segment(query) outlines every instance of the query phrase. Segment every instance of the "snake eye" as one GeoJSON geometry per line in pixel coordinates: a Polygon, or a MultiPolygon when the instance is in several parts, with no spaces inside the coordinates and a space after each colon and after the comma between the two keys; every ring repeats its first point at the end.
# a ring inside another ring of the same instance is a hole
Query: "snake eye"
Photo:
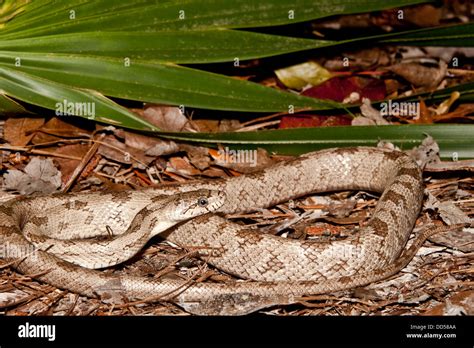
{"type": "Polygon", "coordinates": [[[207,198],[202,197],[198,199],[198,205],[202,207],[204,207],[208,205],[208,201],[207,198]]]}

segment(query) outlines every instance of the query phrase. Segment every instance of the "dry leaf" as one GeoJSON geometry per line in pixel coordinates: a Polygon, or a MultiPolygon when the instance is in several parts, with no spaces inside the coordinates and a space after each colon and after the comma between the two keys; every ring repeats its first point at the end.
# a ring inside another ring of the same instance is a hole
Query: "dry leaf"
{"type": "Polygon", "coordinates": [[[266,150],[260,148],[256,150],[254,149],[239,149],[237,150],[226,148],[220,148],[219,151],[211,150],[209,152],[214,159],[215,163],[220,166],[234,170],[241,173],[251,173],[267,167],[274,163],[266,150]]]}
{"type": "Polygon", "coordinates": [[[180,147],[174,141],[168,140],[161,140],[160,142],[156,144],[152,147],[145,151],[146,156],[151,156],[155,157],[160,156],[173,154],[179,151],[180,147]]]}
{"type": "Polygon", "coordinates": [[[43,193],[48,194],[57,190],[61,185],[61,172],[56,169],[51,159],[45,159],[45,160],[34,157],[24,169],[24,172],[17,170],[9,170],[4,176],[4,184],[6,189],[17,191],[24,195],[28,195],[34,193],[43,193]]]}
{"type": "MultiPolygon", "coordinates": [[[[53,151],[58,154],[63,154],[80,158],[82,158],[86,155],[90,148],[90,145],[78,144],[74,144],[70,145],[67,145],[56,148],[53,151]]],[[[57,157],[56,161],[58,164],[62,174],[63,182],[67,182],[67,181],[71,175],[76,169],[80,162],[79,160],[57,157]]]]}
{"type": "Polygon", "coordinates": [[[224,170],[217,168],[211,168],[213,167],[206,169],[203,172],[202,170],[202,175],[207,177],[214,178],[222,178],[226,177],[226,172],[225,174],[224,170]]]}
{"type": "Polygon", "coordinates": [[[82,137],[86,135],[91,135],[93,128],[93,122],[89,130],[87,127],[81,127],[74,125],[77,123],[82,125],[81,121],[73,120],[73,118],[65,116],[61,118],[59,117],[54,117],[47,122],[40,128],[40,132],[37,132],[32,140],[32,144],[39,144],[51,142],[66,138],[73,138],[82,137]]]}
{"type": "Polygon", "coordinates": [[[175,107],[156,105],[147,105],[144,110],[133,110],[138,113],[147,121],[156,126],[163,131],[178,132],[189,131],[195,131],[197,130],[181,111],[179,108],[175,107]]]}
{"type": "Polygon", "coordinates": [[[433,117],[435,121],[442,121],[460,119],[467,119],[474,120],[474,116],[469,116],[467,115],[472,115],[474,112],[474,104],[462,104],[455,110],[449,113],[443,114],[445,115],[433,116],[433,117]]]}
{"type": "Polygon", "coordinates": [[[109,159],[120,163],[127,164],[133,164],[134,167],[138,168],[143,169],[153,161],[155,157],[146,156],[143,152],[131,147],[130,147],[116,139],[114,135],[107,135],[102,141],[108,145],[101,145],[98,149],[98,154],[99,154],[109,159]]]}
{"type": "Polygon", "coordinates": [[[455,315],[474,315],[474,290],[466,290],[452,295],[445,303],[442,303],[432,308],[423,314],[430,316],[455,315]]]}
{"type": "Polygon", "coordinates": [[[8,307],[17,302],[21,302],[22,300],[23,299],[28,297],[29,296],[25,293],[19,290],[16,289],[12,292],[0,292],[0,308],[4,308],[8,307]]]}
{"type": "Polygon", "coordinates": [[[435,87],[443,80],[446,75],[447,71],[447,65],[444,61],[440,61],[437,67],[433,67],[425,66],[421,64],[413,62],[414,63],[402,63],[390,66],[386,69],[400,76],[412,84],[417,87],[426,87],[431,88],[435,87]]]}
{"type": "Polygon", "coordinates": [[[313,61],[309,61],[304,63],[295,65],[288,67],[276,70],[275,69],[275,73],[281,82],[286,86],[290,88],[299,90],[309,85],[311,86],[315,86],[320,84],[328,79],[332,76],[330,72],[321,66],[317,63],[313,61]]]}
{"type": "Polygon", "coordinates": [[[467,227],[466,231],[452,231],[448,233],[439,233],[432,236],[429,239],[431,242],[448,247],[454,250],[459,250],[465,253],[470,253],[474,252],[474,231],[470,231],[467,227]]]}
{"type": "MultiPolygon", "coordinates": [[[[445,223],[449,225],[465,223],[470,223],[471,219],[459,208],[452,202],[449,201],[445,202],[441,202],[435,206],[439,213],[441,218],[445,223]]],[[[472,238],[473,243],[474,241],[474,234],[472,238]]]]}
{"type": "Polygon", "coordinates": [[[185,144],[181,144],[180,147],[181,150],[186,152],[188,157],[190,161],[194,166],[200,170],[208,169],[212,161],[209,155],[209,150],[208,148],[190,145],[185,144]]]}
{"type": "Polygon", "coordinates": [[[194,167],[185,159],[178,157],[174,157],[169,159],[169,165],[166,170],[167,171],[172,173],[176,173],[185,176],[192,176],[199,175],[201,174],[200,170],[199,170],[194,167]]]}
{"type": "Polygon", "coordinates": [[[144,152],[146,155],[156,157],[156,156],[167,155],[172,154],[179,151],[179,146],[175,142],[145,135],[127,131],[125,131],[122,133],[125,140],[125,144],[128,146],[144,152]]]}
{"type": "Polygon", "coordinates": [[[43,125],[45,120],[42,118],[17,118],[11,117],[6,120],[4,126],[4,137],[7,142],[13,146],[26,146],[35,135],[34,131],[35,131],[43,125]]]}
{"type": "Polygon", "coordinates": [[[387,125],[390,123],[382,116],[380,111],[372,107],[369,99],[363,98],[362,102],[363,102],[360,108],[362,116],[356,118],[352,120],[352,125],[387,125]]]}
{"type": "Polygon", "coordinates": [[[213,119],[201,119],[199,120],[193,120],[193,125],[195,125],[198,130],[202,132],[230,132],[241,128],[242,126],[240,121],[233,119],[211,120],[213,119]]]}
{"type": "Polygon", "coordinates": [[[442,13],[442,8],[437,8],[433,6],[428,4],[424,4],[410,8],[409,7],[403,10],[405,15],[405,20],[410,23],[412,23],[420,27],[431,27],[440,25],[440,21],[442,13]]]}
{"type": "Polygon", "coordinates": [[[431,136],[427,136],[418,147],[414,147],[413,149],[406,151],[406,153],[416,160],[417,164],[423,169],[427,164],[436,163],[440,162],[439,153],[439,146],[436,142],[431,136]]]}

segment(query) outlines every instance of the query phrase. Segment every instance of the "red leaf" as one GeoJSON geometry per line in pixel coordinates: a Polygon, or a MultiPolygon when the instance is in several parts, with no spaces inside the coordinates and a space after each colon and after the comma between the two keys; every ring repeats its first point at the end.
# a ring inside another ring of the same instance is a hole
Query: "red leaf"
{"type": "Polygon", "coordinates": [[[292,128],[318,127],[337,126],[351,125],[351,118],[345,115],[339,116],[323,116],[303,114],[299,114],[297,115],[287,116],[283,116],[279,125],[279,129],[292,128]]]}
{"type": "Polygon", "coordinates": [[[368,98],[373,101],[378,100],[384,100],[386,93],[386,91],[384,82],[378,79],[370,78],[363,78],[355,76],[349,77],[335,77],[328,80],[318,86],[313,87],[306,90],[302,93],[303,95],[320,99],[329,99],[334,101],[341,102],[351,94],[351,93],[356,92],[360,95],[360,98],[368,98]]]}

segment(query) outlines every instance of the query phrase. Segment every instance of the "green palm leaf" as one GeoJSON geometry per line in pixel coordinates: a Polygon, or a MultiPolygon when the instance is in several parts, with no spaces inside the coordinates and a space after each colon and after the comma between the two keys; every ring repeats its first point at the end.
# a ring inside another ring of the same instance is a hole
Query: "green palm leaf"
{"type": "Polygon", "coordinates": [[[232,30],[236,28],[260,27],[295,23],[337,14],[357,13],[425,2],[418,0],[361,1],[347,0],[323,0],[316,2],[312,0],[265,0],[257,2],[246,0],[227,1],[221,0],[208,0],[154,1],[136,0],[124,3],[108,0],[87,1],[83,0],[64,1],[38,0],[29,3],[6,1],[0,11],[0,54],[2,109],[14,108],[12,100],[24,101],[52,109],[65,95],[79,102],[98,103],[96,120],[142,130],[151,130],[151,125],[107,99],[102,95],[135,100],[210,109],[261,112],[289,111],[300,108],[323,110],[344,107],[340,104],[304,97],[257,84],[182,66],[175,64],[221,62],[250,59],[361,41],[419,42],[427,36],[436,37],[445,42],[454,37],[459,40],[473,37],[469,26],[461,26],[435,32],[422,31],[337,42],[294,38],[232,30]],[[40,88],[36,94],[25,87],[33,81],[40,88]],[[43,90],[55,90],[52,95],[42,95],[43,90]]]}
{"type": "Polygon", "coordinates": [[[237,149],[250,149],[263,148],[271,152],[283,154],[295,155],[326,148],[356,146],[376,146],[380,140],[388,141],[404,149],[409,149],[420,144],[427,135],[432,136],[437,142],[440,147],[440,156],[445,159],[455,159],[474,158],[474,125],[458,125],[437,124],[431,125],[361,126],[305,128],[244,132],[220,133],[167,133],[163,134],[166,138],[212,146],[218,144],[237,149]]]}

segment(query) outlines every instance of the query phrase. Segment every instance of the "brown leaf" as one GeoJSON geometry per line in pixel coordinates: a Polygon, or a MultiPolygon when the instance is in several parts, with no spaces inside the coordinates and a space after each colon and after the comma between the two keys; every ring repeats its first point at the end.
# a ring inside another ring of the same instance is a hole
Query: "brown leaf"
{"type": "Polygon", "coordinates": [[[180,147],[181,150],[186,152],[188,157],[190,161],[194,166],[200,170],[204,170],[209,167],[211,163],[211,159],[209,155],[209,150],[208,148],[190,145],[185,144],[181,144],[180,147]]]}
{"type": "Polygon", "coordinates": [[[13,146],[26,146],[35,135],[35,131],[43,125],[45,120],[42,118],[18,118],[12,117],[5,120],[4,130],[4,134],[5,140],[13,146]]]}
{"type": "Polygon", "coordinates": [[[15,170],[9,170],[4,176],[5,189],[14,190],[24,195],[28,195],[34,193],[51,193],[57,190],[61,185],[61,173],[55,167],[51,159],[44,160],[34,156],[23,171],[15,170]]]}
{"type": "Polygon", "coordinates": [[[126,145],[118,140],[112,135],[108,135],[102,141],[108,145],[101,145],[98,150],[98,153],[103,156],[114,161],[125,164],[133,164],[133,166],[144,169],[146,165],[150,164],[154,159],[154,157],[147,156],[141,151],[126,145]]]}
{"type": "Polygon", "coordinates": [[[217,120],[199,119],[201,120],[197,120],[193,121],[197,128],[202,132],[218,132],[219,130],[219,126],[220,122],[221,121],[217,120]]]}
{"type": "Polygon", "coordinates": [[[212,167],[207,169],[202,172],[202,175],[205,176],[213,178],[222,178],[226,177],[224,170],[217,168],[212,168],[212,167]]]}
{"type": "Polygon", "coordinates": [[[433,116],[434,120],[437,121],[453,120],[454,119],[464,118],[474,120],[474,116],[467,116],[474,113],[474,104],[465,104],[461,105],[455,110],[451,112],[447,113],[443,115],[439,115],[433,116]]]}
{"type": "Polygon", "coordinates": [[[443,245],[456,250],[459,250],[465,253],[470,253],[474,252],[474,237],[472,232],[456,231],[451,231],[448,233],[439,233],[434,235],[429,238],[429,240],[437,244],[443,245]]]}
{"type": "Polygon", "coordinates": [[[66,138],[74,138],[83,136],[91,134],[93,129],[92,128],[88,129],[86,126],[82,127],[75,125],[71,118],[61,117],[63,118],[55,117],[46,122],[40,129],[40,132],[37,132],[32,141],[33,144],[39,144],[51,142],[66,138]]]}
{"type": "MultiPolygon", "coordinates": [[[[72,145],[67,145],[54,149],[53,151],[58,154],[62,154],[83,158],[91,147],[89,145],[79,144],[74,144],[72,145]]],[[[79,160],[58,157],[56,160],[58,164],[62,174],[62,179],[65,184],[71,175],[79,164],[80,162],[79,160]]]]}
{"type": "Polygon", "coordinates": [[[430,316],[455,315],[450,309],[453,309],[453,306],[458,306],[460,311],[464,311],[464,314],[469,315],[474,315],[474,290],[466,290],[453,295],[443,303],[440,304],[430,309],[423,314],[430,316]]]}
{"type": "Polygon", "coordinates": [[[352,120],[352,125],[386,125],[390,123],[382,116],[381,112],[373,107],[372,106],[369,99],[364,98],[361,106],[360,107],[361,112],[361,116],[358,117],[352,120]]]}
{"type": "Polygon", "coordinates": [[[140,109],[133,109],[132,111],[139,114],[143,119],[156,126],[163,131],[172,131],[176,132],[191,131],[195,131],[197,130],[193,125],[189,119],[183,114],[179,108],[175,107],[158,105],[153,105],[151,104],[146,106],[144,110],[140,109]]]}
{"type": "Polygon", "coordinates": [[[151,156],[155,157],[165,155],[173,154],[179,151],[180,147],[174,141],[168,140],[161,140],[160,142],[156,144],[151,148],[145,151],[146,156],[151,156]]]}
{"type": "Polygon", "coordinates": [[[212,120],[206,119],[202,119],[198,120],[193,120],[193,125],[195,125],[197,129],[202,132],[230,132],[235,130],[241,128],[241,124],[239,120],[232,119],[212,120]]]}
{"type": "Polygon", "coordinates": [[[402,63],[390,66],[386,69],[400,76],[412,84],[417,87],[436,87],[443,79],[446,75],[447,69],[447,64],[442,60],[437,67],[430,67],[417,63],[402,63]]]}
{"type": "MultiPolygon", "coordinates": [[[[375,67],[384,66],[389,64],[390,58],[386,50],[376,47],[370,47],[372,48],[358,50],[351,52],[344,52],[343,56],[349,58],[350,62],[351,70],[358,69],[362,69],[366,70],[375,67]]],[[[324,63],[324,67],[330,70],[347,70],[347,65],[346,67],[345,61],[341,56],[337,56],[328,60],[324,63]]]]}
{"type": "Polygon", "coordinates": [[[429,27],[436,26],[440,25],[440,21],[442,13],[442,8],[437,8],[431,5],[427,4],[423,4],[412,8],[408,8],[404,9],[405,18],[407,22],[414,24],[420,27],[429,27]]]}
{"type": "Polygon", "coordinates": [[[341,227],[340,226],[336,226],[329,224],[323,223],[321,223],[316,225],[306,226],[305,231],[306,234],[310,236],[339,236],[340,234],[341,227]]]}
{"type": "Polygon", "coordinates": [[[237,150],[226,148],[220,148],[219,151],[209,150],[210,155],[213,157],[216,164],[222,167],[231,169],[241,173],[250,173],[258,171],[274,163],[274,160],[270,158],[267,151],[260,148],[256,150],[252,149],[239,149],[237,150]]]}
{"type": "Polygon", "coordinates": [[[145,135],[127,131],[123,131],[123,136],[125,140],[125,145],[136,149],[145,152],[146,155],[151,156],[156,156],[167,155],[172,154],[179,151],[179,147],[175,142],[145,135]]]}
{"type": "Polygon", "coordinates": [[[194,167],[185,159],[178,157],[172,157],[169,161],[169,166],[167,167],[167,171],[172,173],[176,173],[185,176],[192,176],[199,175],[201,174],[200,170],[199,170],[194,167]]]}
{"type": "Polygon", "coordinates": [[[356,92],[360,100],[367,98],[374,101],[377,100],[383,100],[386,94],[385,85],[381,80],[370,78],[364,78],[356,76],[345,77],[339,76],[340,77],[335,77],[328,80],[318,86],[310,88],[301,93],[302,95],[320,99],[328,99],[341,102],[356,92]]]}
{"type": "Polygon", "coordinates": [[[323,127],[342,126],[351,124],[351,118],[345,115],[331,116],[322,115],[300,114],[282,116],[279,126],[280,129],[293,128],[316,127],[323,127]]]}

